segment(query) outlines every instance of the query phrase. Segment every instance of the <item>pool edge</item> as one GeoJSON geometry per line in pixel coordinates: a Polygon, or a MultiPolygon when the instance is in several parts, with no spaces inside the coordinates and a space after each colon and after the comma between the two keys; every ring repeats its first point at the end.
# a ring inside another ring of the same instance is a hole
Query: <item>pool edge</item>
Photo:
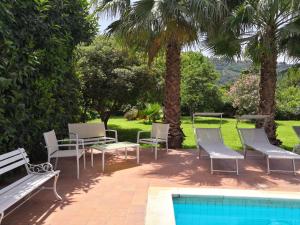
{"type": "Polygon", "coordinates": [[[172,198],[173,195],[196,195],[200,196],[205,195],[221,196],[240,197],[266,198],[281,199],[293,199],[300,200],[300,192],[285,192],[277,191],[255,190],[226,189],[204,188],[179,188],[157,187],[149,187],[145,221],[145,225],[176,225],[175,220],[172,198]]]}

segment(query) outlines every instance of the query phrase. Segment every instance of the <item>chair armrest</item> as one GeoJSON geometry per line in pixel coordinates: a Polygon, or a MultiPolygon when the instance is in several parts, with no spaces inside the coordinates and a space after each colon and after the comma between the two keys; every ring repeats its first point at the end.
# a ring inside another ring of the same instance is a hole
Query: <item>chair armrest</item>
{"type": "Polygon", "coordinates": [[[76,143],[63,144],[51,145],[52,146],[48,145],[50,146],[45,146],[46,148],[53,147],[59,147],[57,148],[62,147],[77,147],[75,146],[80,145],[84,146],[84,144],[83,140],[81,140],[79,139],[81,143],[77,143],[77,140],[76,139],[72,141],[76,141],[76,143]]]}
{"type": "Polygon", "coordinates": [[[28,173],[33,174],[42,174],[52,172],[54,172],[52,164],[51,164],[48,162],[40,164],[34,164],[36,165],[28,163],[27,165],[28,169],[28,173]]]}
{"type": "Polygon", "coordinates": [[[104,131],[109,132],[113,132],[115,136],[116,142],[118,142],[118,137],[117,130],[107,129],[104,131]]]}
{"type": "Polygon", "coordinates": [[[140,137],[142,133],[150,133],[150,131],[138,131],[137,136],[137,144],[139,141],[140,137]]]}

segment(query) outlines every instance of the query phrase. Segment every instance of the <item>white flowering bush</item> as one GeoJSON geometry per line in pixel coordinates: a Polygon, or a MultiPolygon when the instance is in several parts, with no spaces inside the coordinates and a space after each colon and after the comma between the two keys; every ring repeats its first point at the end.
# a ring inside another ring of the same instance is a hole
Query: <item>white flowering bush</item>
{"type": "Polygon", "coordinates": [[[233,107],[237,109],[237,113],[241,115],[242,114],[253,114],[257,113],[258,106],[259,102],[259,80],[260,80],[259,76],[255,74],[248,73],[246,74],[242,74],[240,78],[236,81],[233,84],[227,94],[228,94],[229,99],[232,103],[233,107]]]}

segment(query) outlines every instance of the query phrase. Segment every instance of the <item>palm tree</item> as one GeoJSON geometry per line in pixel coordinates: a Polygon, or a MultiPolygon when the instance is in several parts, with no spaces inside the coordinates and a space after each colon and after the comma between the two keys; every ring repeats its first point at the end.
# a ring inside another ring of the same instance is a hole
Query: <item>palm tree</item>
{"type": "MultiPolygon", "coordinates": [[[[276,137],[275,112],[275,95],[277,75],[276,71],[278,55],[283,53],[299,57],[300,37],[300,0],[246,0],[241,4],[234,8],[221,29],[222,31],[222,36],[217,36],[216,32],[221,30],[217,29],[209,35],[208,40],[212,49],[218,54],[239,54],[242,49],[241,44],[245,44],[246,54],[252,58],[254,62],[260,64],[260,86],[259,93],[260,97],[259,108],[259,114],[268,114],[272,117],[267,121],[265,128],[271,142],[275,144],[279,143],[276,137]]],[[[260,122],[257,126],[263,126],[260,122]]]]}
{"type": "Polygon", "coordinates": [[[203,33],[208,27],[225,9],[224,5],[216,0],[140,0],[135,2],[130,6],[127,5],[126,11],[123,6],[122,11],[117,9],[116,5],[123,0],[107,0],[100,5],[100,11],[111,12],[115,15],[117,11],[121,15],[120,19],[114,22],[109,26],[107,31],[122,38],[123,41],[131,47],[146,50],[150,63],[161,50],[165,50],[166,60],[165,87],[164,100],[164,122],[170,124],[170,131],[169,146],[173,148],[181,148],[183,140],[183,133],[180,126],[181,124],[180,119],[181,115],[180,104],[180,55],[183,47],[194,44],[198,41],[203,33]]]}

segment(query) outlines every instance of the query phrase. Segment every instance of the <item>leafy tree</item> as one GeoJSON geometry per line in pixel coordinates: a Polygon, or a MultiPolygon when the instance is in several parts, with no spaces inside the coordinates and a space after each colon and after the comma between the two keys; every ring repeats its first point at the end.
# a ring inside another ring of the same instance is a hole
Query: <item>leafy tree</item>
{"type": "Polygon", "coordinates": [[[259,98],[259,76],[256,74],[251,73],[247,72],[244,72],[238,80],[234,82],[230,89],[228,93],[229,99],[231,100],[233,107],[237,109],[237,113],[241,115],[244,114],[256,114],[258,110],[259,98]]]}
{"type": "Polygon", "coordinates": [[[217,111],[222,104],[219,90],[217,84],[219,77],[219,73],[217,73],[212,63],[210,63],[208,59],[199,53],[195,52],[184,52],[181,57],[182,64],[181,69],[182,78],[181,87],[181,107],[188,109],[188,112],[192,115],[193,112],[198,111],[217,111]]]}
{"type": "Polygon", "coordinates": [[[276,115],[278,118],[285,119],[300,119],[300,69],[295,67],[296,68],[292,68],[288,69],[281,79],[279,79],[278,85],[278,89],[276,95],[277,107],[276,111],[276,115]]]}
{"type": "Polygon", "coordinates": [[[212,0],[208,1],[202,0],[184,0],[180,1],[168,0],[159,1],[151,0],[140,0],[135,2],[131,5],[129,0],[110,0],[106,1],[98,1],[99,9],[114,17],[118,12],[121,16],[120,19],[114,22],[109,26],[108,31],[121,37],[128,46],[144,49],[148,54],[150,64],[159,51],[164,50],[166,55],[165,91],[164,96],[164,122],[170,124],[169,146],[175,148],[181,147],[183,140],[183,133],[180,126],[180,118],[181,114],[180,105],[180,56],[182,48],[199,40],[199,34],[204,31],[206,26],[212,22],[214,18],[224,9],[219,1],[212,0]]]}
{"type": "Polygon", "coordinates": [[[97,111],[101,119],[106,125],[112,113],[113,113],[128,105],[135,105],[139,102],[147,102],[152,100],[160,88],[157,84],[158,77],[157,77],[156,73],[148,69],[147,65],[143,64],[136,56],[130,56],[128,51],[121,48],[115,40],[111,38],[110,39],[100,36],[89,46],[82,46],[80,49],[80,54],[81,56],[78,62],[78,71],[80,76],[83,98],[86,111],[90,109],[97,111]]]}
{"type": "MultiPolygon", "coordinates": [[[[265,127],[266,131],[271,142],[278,143],[276,139],[276,127],[274,119],[275,115],[275,100],[276,72],[277,58],[280,53],[287,53],[295,57],[299,57],[300,35],[300,1],[296,0],[292,1],[288,0],[246,0],[235,8],[225,22],[222,21],[223,25],[218,27],[219,23],[215,27],[217,31],[211,32],[209,36],[211,46],[217,53],[230,55],[239,54],[242,49],[241,42],[245,44],[247,53],[254,61],[260,65],[260,88],[259,90],[260,100],[258,113],[262,114],[269,114],[271,116],[265,127]]],[[[257,125],[262,127],[262,124],[257,125]]]]}
{"type": "Polygon", "coordinates": [[[95,20],[89,14],[87,0],[66,0],[62,5],[60,0],[49,1],[45,0],[18,0],[14,1],[2,0],[0,4],[0,91],[1,95],[0,104],[0,152],[6,152],[21,146],[25,147],[34,159],[39,160],[45,155],[42,133],[50,129],[55,129],[61,134],[66,133],[67,122],[78,121],[80,109],[78,100],[79,92],[79,83],[74,70],[74,50],[77,44],[83,41],[88,41],[95,34],[96,28],[95,20]]]}

